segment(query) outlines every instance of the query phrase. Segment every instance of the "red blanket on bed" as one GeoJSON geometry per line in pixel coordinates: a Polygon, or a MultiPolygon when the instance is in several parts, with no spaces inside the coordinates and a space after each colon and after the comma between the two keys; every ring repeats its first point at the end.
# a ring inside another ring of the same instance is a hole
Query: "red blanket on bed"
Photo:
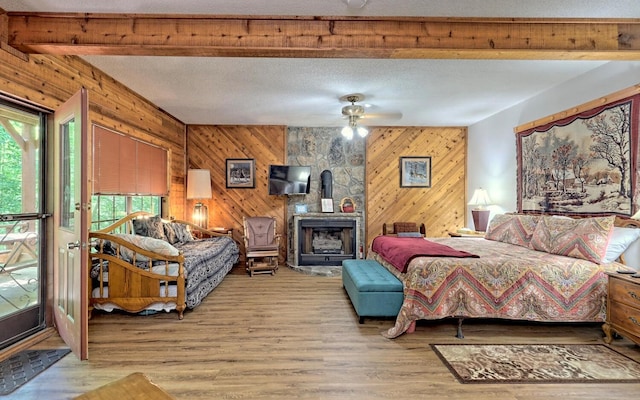
{"type": "Polygon", "coordinates": [[[478,258],[479,256],[444,245],[426,240],[422,238],[386,236],[379,236],[373,239],[372,250],[380,255],[383,259],[391,264],[401,272],[405,273],[409,263],[413,258],[420,256],[453,257],[463,258],[468,257],[478,258]]]}

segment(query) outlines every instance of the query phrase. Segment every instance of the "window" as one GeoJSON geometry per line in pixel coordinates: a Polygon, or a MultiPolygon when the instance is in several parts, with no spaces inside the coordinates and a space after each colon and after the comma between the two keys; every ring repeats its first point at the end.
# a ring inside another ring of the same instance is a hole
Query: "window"
{"type": "Polygon", "coordinates": [[[104,228],[120,219],[130,213],[137,211],[145,211],[162,216],[161,208],[162,200],[162,196],[149,196],[103,195],[92,195],[92,217],[91,230],[98,230],[104,228]]]}
{"type": "Polygon", "coordinates": [[[104,228],[132,212],[139,211],[145,211],[162,216],[162,200],[168,193],[168,156],[166,150],[97,125],[93,125],[93,185],[91,230],[96,230],[104,228]]]}

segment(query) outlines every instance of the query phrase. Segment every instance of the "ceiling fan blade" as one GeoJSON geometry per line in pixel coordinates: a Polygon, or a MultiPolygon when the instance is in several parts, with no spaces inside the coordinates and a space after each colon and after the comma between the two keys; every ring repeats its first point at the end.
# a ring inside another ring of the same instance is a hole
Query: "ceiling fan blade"
{"type": "Polygon", "coordinates": [[[364,112],[366,113],[360,118],[365,119],[379,119],[398,120],[402,119],[403,115],[401,112],[381,113],[368,113],[364,112]]]}

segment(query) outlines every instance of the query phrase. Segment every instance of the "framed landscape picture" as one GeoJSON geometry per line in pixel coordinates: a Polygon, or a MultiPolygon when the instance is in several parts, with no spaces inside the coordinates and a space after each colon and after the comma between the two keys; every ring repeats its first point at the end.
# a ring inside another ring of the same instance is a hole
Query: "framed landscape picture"
{"type": "Polygon", "coordinates": [[[431,188],[431,157],[400,157],[400,187],[414,187],[431,188]]]}
{"type": "Polygon", "coordinates": [[[226,188],[255,188],[255,159],[226,159],[226,188]]]}

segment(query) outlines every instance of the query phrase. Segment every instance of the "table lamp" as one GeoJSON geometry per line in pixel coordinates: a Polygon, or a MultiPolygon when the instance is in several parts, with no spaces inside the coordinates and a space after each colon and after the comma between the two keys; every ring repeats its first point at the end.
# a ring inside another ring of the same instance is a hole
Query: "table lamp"
{"type": "MultiPolygon", "coordinates": [[[[189,169],[187,177],[187,199],[193,199],[197,200],[206,199],[211,199],[212,195],[210,171],[206,169],[189,169]]],[[[202,228],[207,229],[208,225],[208,207],[199,201],[197,201],[194,208],[193,220],[195,224],[202,228]]]]}
{"type": "Polygon", "coordinates": [[[474,223],[474,229],[479,232],[486,232],[487,227],[490,213],[490,210],[486,209],[486,206],[490,205],[491,201],[486,190],[481,188],[477,188],[474,192],[472,197],[468,205],[475,206],[472,210],[472,214],[474,223]]]}

